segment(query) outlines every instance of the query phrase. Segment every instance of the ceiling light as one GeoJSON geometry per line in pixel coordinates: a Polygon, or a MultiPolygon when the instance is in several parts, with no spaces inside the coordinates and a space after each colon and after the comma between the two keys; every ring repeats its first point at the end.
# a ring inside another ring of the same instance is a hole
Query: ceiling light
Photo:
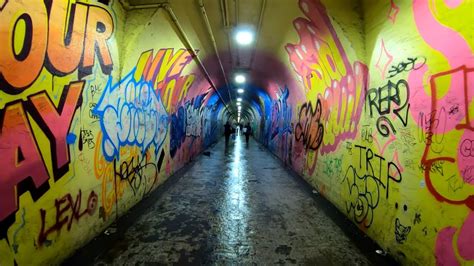
{"type": "Polygon", "coordinates": [[[236,103],[238,107],[239,106],[241,105],[241,102],[238,102],[236,103]]]}
{"type": "Polygon", "coordinates": [[[238,44],[243,45],[248,45],[252,43],[254,39],[254,34],[252,31],[248,30],[237,30],[235,34],[235,39],[238,44]]]}
{"type": "Polygon", "coordinates": [[[240,83],[245,83],[246,81],[246,77],[242,74],[237,74],[235,77],[235,82],[240,83]]]}
{"type": "Polygon", "coordinates": [[[241,88],[236,91],[240,94],[244,93],[244,89],[241,88]]]}

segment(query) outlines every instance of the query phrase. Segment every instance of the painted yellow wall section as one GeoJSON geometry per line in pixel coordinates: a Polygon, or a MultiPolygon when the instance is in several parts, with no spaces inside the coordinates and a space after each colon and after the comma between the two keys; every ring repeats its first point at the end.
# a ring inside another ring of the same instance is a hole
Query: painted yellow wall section
{"type": "MultiPolygon", "coordinates": [[[[345,1],[320,1],[300,0],[299,4],[302,15],[293,22],[300,38],[288,41],[286,48],[290,66],[306,92],[306,101],[290,100],[287,105],[292,107],[292,134],[282,133],[281,125],[290,124],[283,119],[271,117],[272,124],[280,125],[278,136],[269,141],[270,149],[290,164],[366,233],[403,264],[471,265],[474,258],[474,152],[474,125],[472,121],[474,114],[474,63],[473,48],[474,1],[406,1],[400,0],[364,1],[363,6],[355,10],[340,8],[341,4],[349,6],[345,1]],[[361,27],[347,21],[357,22],[361,11],[364,17],[361,27]]],[[[277,105],[284,110],[285,100],[280,98],[277,105]]]]}

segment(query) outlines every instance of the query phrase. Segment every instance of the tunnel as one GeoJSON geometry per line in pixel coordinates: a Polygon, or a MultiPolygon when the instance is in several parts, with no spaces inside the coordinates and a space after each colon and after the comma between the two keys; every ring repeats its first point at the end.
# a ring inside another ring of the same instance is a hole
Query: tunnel
{"type": "Polygon", "coordinates": [[[469,121],[474,115],[474,0],[41,0],[0,0],[0,265],[441,265],[472,265],[474,261],[474,122],[469,121]]]}

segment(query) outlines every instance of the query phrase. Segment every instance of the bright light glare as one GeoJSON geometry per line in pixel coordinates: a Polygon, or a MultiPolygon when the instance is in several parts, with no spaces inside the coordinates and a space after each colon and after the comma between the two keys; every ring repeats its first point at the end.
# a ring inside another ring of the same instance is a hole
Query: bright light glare
{"type": "Polygon", "coordinates": [[[235,36],[235,40],[236,40],[238,44],[243,45],[248,45],[252,43],[254,38],[254,33],[248,30],[240,30],[236,32],[235,36]]]}
{"type": "Polygon", "coordinates": [[[241,102],[237,102],[236,105],[239,106],[241,105],[241,102]]]}
{"type": "Polygon", "coordinates": [[[241,94],[244,93],[244,89],[241,88],[236,91],[241,94]]]}
{"type": "Polygon", "coordinates": [[[237,101],[240,102],[242,101],[242,98],[237,98],[237,101]]]}
{"type": "Polygon", "coordinates": [[[242,74],[237,74],[235,77],[235,81],[238,83],[245,83],[246,81],[246,79],[244,75],[242,74]]]}

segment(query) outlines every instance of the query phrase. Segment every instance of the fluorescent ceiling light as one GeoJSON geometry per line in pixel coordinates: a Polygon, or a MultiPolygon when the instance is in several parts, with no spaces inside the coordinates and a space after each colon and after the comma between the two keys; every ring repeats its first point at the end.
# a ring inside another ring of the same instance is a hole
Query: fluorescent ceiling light
{"type": "Polygon", "coordinates": [[[241,105],[241,102],[238,102],[236,103],[238,107],[239,106],[241,105]]]}
{"type": "Polygon", "coordinates": [[[244,93],[245,90],[241,88],[236,91],[241,94],[244,93]]]}
{"type": "Polygon", "coordinates": [[[242,101],[242,98],[238,97],[240,98],[237,98],[237,101],[240,102],[242,101]]]}
{"type": "Polygon", "coordinates": [[[249,30],[238,30],[235,34],[235,39],[238,44],[243,45],[248,45],[252,43],[254,39],[254,33],[249,30]]]}
{"type": "Polygon", "coordinates": [[[245,83],[246,81],[246,77],[242,74],[237,74],[235,77],[235,82],[240,83],[245,83]]]}

